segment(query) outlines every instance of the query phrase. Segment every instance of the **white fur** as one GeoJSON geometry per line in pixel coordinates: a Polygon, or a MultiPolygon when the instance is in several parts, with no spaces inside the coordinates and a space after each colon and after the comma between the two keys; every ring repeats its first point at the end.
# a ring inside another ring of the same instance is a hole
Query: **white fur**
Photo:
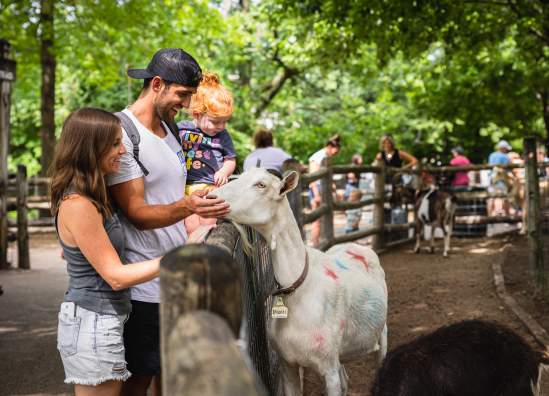
{"type": "Polygon", "coordinates": [[[538,378],[537,383],[532,383],[532,391],[535,396],[541,396],[542,394],[541,388],[542,376],[545,372],[549,371],[549,366],[542,364],[540,364],[538,370],[538,378]]]}
{"type": "Polygon", "coordinates": [[[285,395],[302,395],[299,367],[310,367],[325,378],[327,396],[345,395],[347,390],[347,376],[341,363],[342,359],[378,350],[380,362],[387,352],[387,291],[384,272],[374,251],[366,247],[355,244],[345,244],[334,246],[326,253],[305,246],[285,195],[297,185],[297,174],[292,172],[281,181],[261,168],[251,168],[236,180],[216,190],[216,195],[226,200],[232,207],[228,218],[238,223],[250,225],[259,232],[271,244],[275,277],[282,287],[287,287],[298,279],[304,268],[306,251],[309,257],[309,272],[303,284],[292,294],[284,297],[284,302],[289,311],[287,319],[272,319],[269,324],[269,336],[280,355],[285,395]]]}
{"type": "Polygon", "coordinates": [[[427,192],[421,201],[418,212],[418,217],[423,223],[427,223],[428,224],[433,220],[429,218],[429,202],[428,197],[436,190],[432,187],[431,187],[428,193],[427,192]]]}

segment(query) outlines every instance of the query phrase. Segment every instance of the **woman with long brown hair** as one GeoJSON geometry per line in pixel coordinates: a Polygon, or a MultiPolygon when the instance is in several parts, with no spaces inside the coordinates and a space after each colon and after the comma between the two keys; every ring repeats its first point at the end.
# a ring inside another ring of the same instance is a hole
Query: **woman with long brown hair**
{"type": "Polygon", "coordinates": [[[126,266],[122,264],[124,252],[124,236],[118,219],[109,202],[104,178],[108,173],[118,172],[120,156],[126,152],[122,140],[122,130],[118,118],[106,111],[92,108],[83,108],[73,112],[65,121],[50,172],[52,213],[55,218],[58,236],[67,264],[69,283],[59,314],[58,335],[58,347],[66,374],[65,382],[74,384],[75,395],[119,395],[122,382],[131,375],[126,367],[123,339],[123,325],[131,310],[129,287],[152,279],[159,274],[159,258],[126,266]]]}

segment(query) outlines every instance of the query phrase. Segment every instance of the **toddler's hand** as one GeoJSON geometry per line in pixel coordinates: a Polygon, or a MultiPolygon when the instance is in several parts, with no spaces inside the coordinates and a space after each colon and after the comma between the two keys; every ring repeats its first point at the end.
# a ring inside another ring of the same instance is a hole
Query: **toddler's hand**
{"type": "Polygon", "coordinates": [[[218,187],[223,185],[227,183],[228,179],[228,177],[224,172],[220,170],[214,174],[214,184],[218,187]]]}

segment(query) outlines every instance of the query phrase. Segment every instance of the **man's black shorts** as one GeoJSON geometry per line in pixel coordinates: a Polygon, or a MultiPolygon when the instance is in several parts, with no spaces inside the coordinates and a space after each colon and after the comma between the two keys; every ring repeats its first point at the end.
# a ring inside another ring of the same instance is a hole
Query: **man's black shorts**
{"type": "Polygon", "coordinates": [[[160,374],[161,365],[160,356],[159,314],[159,303],[150,303],[132,300],[132,311],[125,325],[124,332],[125,355],[127,363],[127,367],[132,374],[137,375],[148,375],[152,376],[160,374]]]}

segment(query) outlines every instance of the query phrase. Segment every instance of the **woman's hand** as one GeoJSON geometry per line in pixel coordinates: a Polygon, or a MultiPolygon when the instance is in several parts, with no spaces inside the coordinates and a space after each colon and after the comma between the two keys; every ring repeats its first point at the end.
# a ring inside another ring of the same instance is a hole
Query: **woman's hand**
{"type": "Polygon", "coordinates": [[[205,225],[201,225],[194,230],[189,236],[186,243],[200,243],[204,242],[204,241],[211,229],[215,228],[218,226],[215,224],[203,224],[205,225]]]}

